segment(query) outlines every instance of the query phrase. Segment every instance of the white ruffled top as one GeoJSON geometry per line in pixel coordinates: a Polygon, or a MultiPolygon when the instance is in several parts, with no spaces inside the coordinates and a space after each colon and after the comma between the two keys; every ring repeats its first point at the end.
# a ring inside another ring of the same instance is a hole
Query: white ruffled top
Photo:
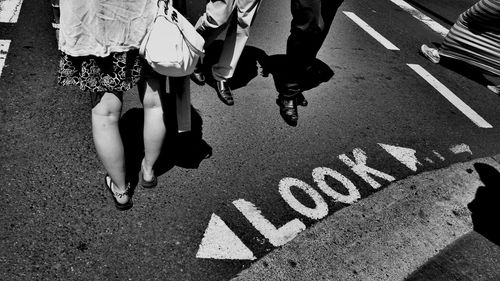
{"type": "Polygon", "coordinates": [[[147,31],[148,27],[154,19],[157,9],[157,0],[60,0],[60,7],[61,14],[60,19],[60,28],[59,49],[65,53],[72,56],[84,56],[91,55],[103,57],[107,56],[112,52],[123,52],[138,48],[147,31]]]}

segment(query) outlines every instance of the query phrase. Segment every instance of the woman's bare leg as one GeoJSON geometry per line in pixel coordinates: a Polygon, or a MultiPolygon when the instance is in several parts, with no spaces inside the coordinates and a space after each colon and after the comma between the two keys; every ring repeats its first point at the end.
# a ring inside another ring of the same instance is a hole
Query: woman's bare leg
{"type": "MultiPolygon", "coordinates": [[[[104,166],[114,183],[111,190],[118,192],[124,192],[126,187],[125,161],[123,145],[119,130],[118,122],[121,114],[122,102],[118,97],[111,93],[105,93],[101,100],[92,110],[92,128],[94,141],[97,153],[104,166]]],[[[118,199],[120,204],[128,201],[128,195],[118,199]]]]}
{"type": "Polygon", "coordinates": [[[143,130],[145,156],[142,163],[143,177],[144,181],[150,181],[154,178],[153,166],[159,156],[166,133],[165,125],[163,119],[163,110],[160,96],[162,95],[160,81],[164,82],[165,79],[149,78],[144,81],[144,85],[140,85],[144,91],[143,105],[144,107],[144,132],[143,130]]]}

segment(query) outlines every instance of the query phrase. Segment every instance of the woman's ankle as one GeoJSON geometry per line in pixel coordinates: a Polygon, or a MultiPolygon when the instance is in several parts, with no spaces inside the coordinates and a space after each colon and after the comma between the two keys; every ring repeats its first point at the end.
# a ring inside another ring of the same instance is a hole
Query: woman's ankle
{"type": "Polygon", "coordinates": [[[127,183],[123,185],[119,185],[115,184],[109,175],[106,177],[106,181],[109,188],[113,195],[113,196],[118,203],[123,204],[127,203],[130,199],[130,195],[129,193],[130,187],[130,183],[127,183]]]}
{"type": "Polygon", "coordinates": [[[141,166],[143,177],[144,180],[148,181],[152,179],[154,177],[153,164],[148,163],[148,162],[145,157],[142,161],[141,166]]]}

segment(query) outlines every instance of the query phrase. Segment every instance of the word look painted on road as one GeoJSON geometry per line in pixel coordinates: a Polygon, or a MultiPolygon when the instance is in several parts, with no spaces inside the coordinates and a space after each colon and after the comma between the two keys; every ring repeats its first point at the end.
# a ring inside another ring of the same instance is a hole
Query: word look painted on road
{"type": "Polygon", "coordinates": [[[0,38],[0,76],[1,76],[3,69],[4,65],[5,67],[5,62],[11,41],[9,40],[1,40],[0,38]]]}
{"type": "MultiPolygon", "coordinates": [[[[21,0],[0,0],[0,23],[16,23],[18,19],[20,11],[23,1],[21,0]]],[[[11,40],[0,39],[0,76],[1,76],[5,63],[11,40]]]]}
{"type": "MultiPolygon", "coordinates": [[[[212,214],[210,221],[196,255],[197,258],[242,260],[256,260],[255,255],[226,224],[219,216],[212,214]]],[[[309,184],[299,179],[286,177],[279,182],[278,190],[283,200],[295,211],[303,216],[316,221],[325,218],[329,213],[329,208],[326,199],[314,188],[309,184]],[[306,206],[297,199],[291,191],[292,187],[300,189],[305,194],[314,202],[314,207],[306,206]]],[[[262,215],[261,211],[253,204],[244,199],[239,199],[231,202],[251,224],[259,232],[275,247],[281,246],[292,240],[301,232],[306,229],[306,225],[297,217],[278,228],[262,215]]],[[[328,167],[318,167],[312,170],[312,176],[318,189],[329,197],[327,199],[346,204],[353,204],[362,198],[358,189],[352,181],[340,173],[328,167]],[[342,185],[348,194],[340,193],[327,183],[326,178],[331,178],[342,185]]],[[[352,158],[343,153],[337,157],[356,174],[374,189],[378,189],[383,185],[377,180],[381,179],[387,182],[393,182],[397,178],[371,167],[367,166],[367,155],[361,148],[355,148],[352,153],[352,158]]],[[[409,148],[379,143],[378,145],[393,157],[413,172],[417,171],[419,166],[423,165],[416,157],[416,150],[409,148]]],[[[467,144],[460,144],[448,148],[453,154],[467,153],[473,154],[467,144]]],[[[433,155],[442,161],[446,159],[434,149],[433,155]]],[[[430,158],[425,158],[426,162],[433,163],[430,158]]]]}

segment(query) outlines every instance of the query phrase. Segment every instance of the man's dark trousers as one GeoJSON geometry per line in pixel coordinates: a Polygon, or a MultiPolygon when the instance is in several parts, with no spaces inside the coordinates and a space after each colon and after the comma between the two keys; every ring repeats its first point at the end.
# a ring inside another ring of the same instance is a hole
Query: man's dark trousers
{"type": "Polygon", "coordinates": [[[313,66],[316,56],[322,45],[327,35],[335,15],[343,0],[291,0],[291,10],[293,18],[291,24],[291,33],[288,39],[286,53],[289,66],[289,73],[284,84],[284,88],[279,90],[281,96],[290,98],[302,92],[300,85],[305,78],[306,70],[313,66]]]}

